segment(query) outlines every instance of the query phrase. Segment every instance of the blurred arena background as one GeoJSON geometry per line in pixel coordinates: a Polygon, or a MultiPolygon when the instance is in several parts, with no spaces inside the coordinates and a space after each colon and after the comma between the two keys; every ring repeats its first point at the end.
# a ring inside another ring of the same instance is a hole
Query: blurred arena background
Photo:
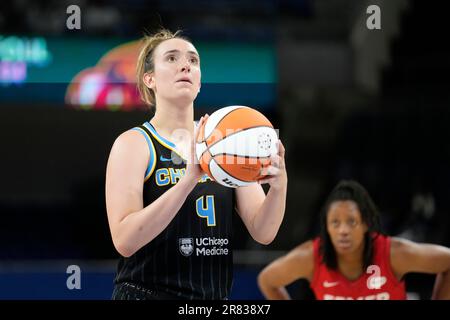
{"type": "MultiPolygon", "coordinates": [[[[281,229],[274,243],[265,247],[253,242],[236,217],[234,241],[236,269],[231,299],[262,299],[256,284],[256,275],[267,263],[316,233],[318,212],[326,196],[341,178],[357,179],[368,189],[382,213],[384,229],[388,234],[450,246],[450,148],[449,142],[450,103],[450,52],[444,39],[447,29],[445,4],[432,5],[425,0],[235,0],[105,1],[14,0],[0,2],[0,140],[1,144],[0,189],[0,299],[110,299],[118,254],[114,250],[108,228],[104,196],[104,179],[107,156],[115,138],[120,133],[148,119],[150,115],[136,98],[131,76],[136,40],[147,30],[152,31],[161,26],[174,30],[182,28],[193,41],[202,56],[203,86],[196,103],[196,117],[231,104],[248,105],[263,111],[280,131],[280,137],[285,145],[289,182],[287,210],[281,229]],[[68,30],[66,8],[74,3],[81,8],[81,30],[68,30]],[[368,30],[366,8],[374,3],[381,8],[381,30],[368,30]],[[82,273],[81,290],[67,290],[68,265],[79,265],[82,273]]],[[[429,299],[434,277],[413,274],[406,278],[410,299],[429,299]]],[[[297,282],[289,288],[294,298],[312,298],[305,283],[297,282]]]]}

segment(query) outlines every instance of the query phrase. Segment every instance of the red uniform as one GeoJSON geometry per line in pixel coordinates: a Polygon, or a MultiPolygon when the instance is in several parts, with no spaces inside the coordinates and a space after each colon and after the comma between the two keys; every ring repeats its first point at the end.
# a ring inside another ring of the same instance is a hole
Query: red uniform
{"type": "Polygon", "coordinates": [[[367,268],[366,272],[361,275],[358,279],[351,281],[344,277],[339,271],[328,269],[325,264],[321,263],[321,258],[319,254],[319,249],[320,239],[316,238],[313,242],[314,260],[314,275],[310,286],[314,292],[318,300],[406,300],[406,294],[404,281],[397,280],[391,268],[390,259],[390,248],[391,238],[379,234],[374,240],[374,252],[372,265],[367,268]]]}

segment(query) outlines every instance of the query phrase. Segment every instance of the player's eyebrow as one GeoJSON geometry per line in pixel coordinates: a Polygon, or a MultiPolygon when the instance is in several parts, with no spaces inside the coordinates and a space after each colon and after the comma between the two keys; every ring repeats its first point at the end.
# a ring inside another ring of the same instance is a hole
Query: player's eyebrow
{"type": "MultiPolygon", "coordinates": [[[[163,54],[165,55],[173,53],[180,53],[180,50],[176,49],[171,50],[167,51],[163,54]]],[[[194,51],[188,50],[190,51],[186,51],[190,54],[192,54],[198,57],[199,57],[198,53],[194,51]]]]}

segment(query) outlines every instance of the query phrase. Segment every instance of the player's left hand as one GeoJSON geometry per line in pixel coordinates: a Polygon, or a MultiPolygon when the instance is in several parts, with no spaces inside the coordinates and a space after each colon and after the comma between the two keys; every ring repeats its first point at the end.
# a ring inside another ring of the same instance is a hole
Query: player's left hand
{"type": "Polygon", "coordinates": [[[267,175],[258,181],[259,184],[263,184],[267,183],[270,185],[271,189],[280,190],[287,187],[287,175],[285,163],[285,149],[281,141],[282,140],[278,140],[278,154],[272,155],[271,158],[271,165],[270,165],[262,170],[261,175],[267,175]]]}

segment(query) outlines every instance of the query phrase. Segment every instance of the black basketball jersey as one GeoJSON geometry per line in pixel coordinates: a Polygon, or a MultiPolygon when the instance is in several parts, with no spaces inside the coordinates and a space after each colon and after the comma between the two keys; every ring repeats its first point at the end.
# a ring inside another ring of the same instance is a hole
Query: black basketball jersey
{"type": "MultiPolygon", "coordinates": [[[[235,204],[234,189],[227,188],[213,181],[205,175],[189,195],[177,214],[167,227],[154,239],[131,256],[127,258],[121,256],[115,283],[130,282],[138,284],[157,292],[164,292],[177,297],[188,299],[222,299],[228,297],[231,289],[233,272],[232,265],[232,218],[235,204]]],[[[184,174],[186,166],[181,157],[176,153],[174,144],[160,136],[148,121],[141,126],[132,129],[141,132],[146,139],[150,149],[150,156],[149,165],[145,175],[145,179],[143,191],[144,207],[150,204],[177,183],[184,174]]]]}

